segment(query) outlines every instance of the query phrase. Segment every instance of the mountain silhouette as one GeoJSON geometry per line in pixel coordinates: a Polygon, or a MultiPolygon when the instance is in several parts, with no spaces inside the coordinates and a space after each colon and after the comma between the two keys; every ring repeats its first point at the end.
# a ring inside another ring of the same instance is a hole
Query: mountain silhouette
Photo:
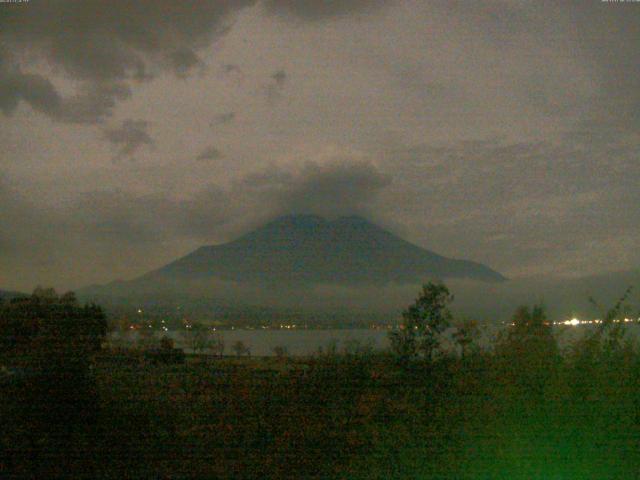
{"type": "Polygon", "coordinates": [[[492,282],[506,280],[501,274],[482,264],[470,261],[447,258],[408,242],[360,217],[355,216],[343,217],[330,221],[316,215],[292,215],[279,218],[228,243],[203,247],[163,267],[137,279],[136,283],[143,284],[160,278],[178,283],[182,280],[196,280],[214,277],[222,280],[265,285],[352,284],[420,283],[429,279],[466,278],[492,282]]]}
{"type": "Polygon", "coordinates": [[[19,297],[28,296],[24,294],[19,292],[13,291],[4,290],[0,290],[0,299],[5,300],[10,300],[14,298],[19,297]]]}

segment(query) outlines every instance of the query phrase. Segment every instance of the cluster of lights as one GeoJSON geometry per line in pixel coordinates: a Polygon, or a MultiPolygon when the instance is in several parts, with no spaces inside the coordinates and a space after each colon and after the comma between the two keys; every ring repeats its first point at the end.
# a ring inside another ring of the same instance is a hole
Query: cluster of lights
{"type": "MultiPolygon", "coordinates": [[[[574,318],[562,321],[553,322],[554,325],[559,325],[576,326],[583,325],[600,324],[604,322],[600,319],[588,320],[581,320],[574,317],[574,318]]],[[[640,323],[640,318],[636,319],[628,318],[622,319],[615,319],[611,321],[614,323],[629,323],[633,322],[636,323],[640,323]]]]}

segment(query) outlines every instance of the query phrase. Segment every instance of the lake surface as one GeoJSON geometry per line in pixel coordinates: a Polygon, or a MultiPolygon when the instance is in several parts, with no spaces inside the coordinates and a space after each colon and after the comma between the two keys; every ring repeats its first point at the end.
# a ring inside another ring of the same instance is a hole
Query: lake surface
{"type": "MultiPolygon", "coordinates": [[[[275,347],[284,347],[290,355],[302,356],[316,354],[321,348],[325,351],[334,348],[339,352],[360,347],[381,350],[389,348],[388,330],[358,329],[310,330],[264,330],[260,329],[252,330],[237,329],[213,332],[211,338],[221,337],[225,344],[225,355],[233,355],[232,345],[239,340],[249,347],[252,355],[259,356],[273,356],[275,347]]],[[[560,326],[554,328],[560,347],[566,347],[578,339],[586,332],[594,328],[590,326],[560,326]]],[[[160,338],[166,335],[173,339],[177,347],[184,348],[186,352],[190,352],[188,341],[182,332],[171,331],[167,332],[155,332],[154,341],[159,342],[160,338]]],[[[139,341],[139,332],[111,333],[113,344],[134,345],[139,341]]],[[[501,326],[485,326],[478,342],[484,348],[492,345],[501,326]]],[[[640,339],[640,326],[636,324],[627,325],[628,338],[640,339]]],[[[449,334],[443,337],[443,348],[448,349],[454,348],[449,334]]]]}

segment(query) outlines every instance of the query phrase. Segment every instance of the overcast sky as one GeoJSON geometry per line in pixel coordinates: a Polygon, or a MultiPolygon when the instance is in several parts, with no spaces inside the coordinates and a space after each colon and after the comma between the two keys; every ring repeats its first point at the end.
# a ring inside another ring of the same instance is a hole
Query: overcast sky
{"type": "Polygon", "coordinates": [[[278,215],[305,211],[324,215],[361,214],[420,245],[444,255],[481,261],[511,277],[546,274],[579,275],[640,267],[640,3],[530,1],[320,0],[141,0],[130,2],[32,0],[18,4],[0,4],[0,288],[30,289],[39,283],[64,289],[134,277],[203,245],[226,241],[278,215]]]}

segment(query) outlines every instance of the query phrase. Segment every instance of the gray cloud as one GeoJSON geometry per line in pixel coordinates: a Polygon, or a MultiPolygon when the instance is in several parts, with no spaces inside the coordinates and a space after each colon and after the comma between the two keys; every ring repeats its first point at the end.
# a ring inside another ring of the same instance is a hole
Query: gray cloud
{"type": "Polygon", "coordinates": [[[310,212],[330,216],[354,213],[365,215],[442,254],[486,262],[510,276],[543,272],[574,274],[636,267],[640,262],[636,245],[639,232],[640,57],[637,6],[630,3],[568,2],[353,0],[319,2],[308,0],[203,1],[145,0],[140,2],[60,1],[0,7],[0,111],[13,117],[0,128],[1,164],[7,175],[0,199],[0,277],[17,287],[19,283],[108,281],[115,277],[136,275],[205,243],[224,241],[282,213],[310,212]],[[214,161],[196,161],[204,148],[213,144],[225,154],[214,161]],[[138,162],[110,163],[105,137],[117,158],[137,156],[138,162]],[[69,123],[101,123],[101,137],[69,123]],[[375,159],[375,165],[360,162],[362,158],[375,159]]]}
{"type": "Polygon", "coordinates": [[[155,143],[148,132],[149,122],[142,120],[136,120],[128,119],[123,121],[121,126],[106,129],[104,133],[105,138],[118,149],[116,159],[130,157],[139,150],[142,146],[151,146],[155,143]]]}
{"type": "Polygon", "coordinates": [[[214,146],[210,146],[205,149],[197,156],[197,160],[214,160],[222,158],[223,155],[221,151],[214,146]]]}
{"type": "Polygon", "coordinates": [[[230,123],[234,121],[236,117],[236,113],[234,112],[225,112],[227,113],[222,113],[214,116],[214,120],[210,123],[210,126],[219,125],[225,125],[230,123]]]}
{"type": "Polygon", "coordinates": [[[170,198],[162,191],[141,195],[118,190],[102,190],[83,193],[74,204],[72,218],[84,235],[112,243],[145,244],[180,238],[206,243],[227,239],[276,216],[293,213],[311,213],[332,217],[341,215],[370,213],[380,192],[390,185],[390,178],[382,173],[372,164],[365,162],[336,161],[325,165],[309,162],[301,168],[276,167],[257,171],[238,178],[227,188],[212,183],[185,198],[170,198]]]}
{"type": "Polygon", "coordinates": [[[281,69],[277,71],[271,75],[271,82],[267,84],[264,88],[265,93],[267,98],[270,102],[274,102],[278,100],[282,97],[282,93],[285,87],[287,80],[287,75],[285,71],[281,69]]]}
{"type": "Polygon", "coordinates": [[[640,166],[634,160],[640,152],[637,145],[620,146],[615,153],[605,146],[567,142],[510,143],[502,139],[495,138],[481,141],[463,142],[453,145],[421,145],[410,148],[395,148],[387,152],[390,169],[396,172],[393,192],[388,192],[384,199],[392,207],[386,214],[409,226],[415,218],[422,218],[429,225],[425,230],[422,223],[417,223],[424,233],[410,232],[423,244],[449,255],[457,254],[484,261],[505,271],[511,268],[517,273],[553,270],[557,272],[612,270],[625,268],[640,261],[640,257],[628,254],[628,240],[640,234],[640,211],[632,206],[640,203],[640,195],[633,186],[640,174],[640,166]],[[609,259],[595,261],[593,254],[596,245],[613,254],[609,259]],[[614,214],[617,205],[627,205],[614,214]]]}
{"type": "Polygon", "coordinates": [[[273,14],[296,17],[306,21],[315,21],[344,16],[367,13],[374,11],[386,4],[392,3],[391,1],[379,0],[338,0],[328,1],[306,0],[266,0],[265,5],[268,11],[273,14]]]}
{"type": "Polygon", "coordinates": [[[549,64],[540,63],[538,74],[532,76],[530,82],[522,85],[523,90],[529,93],[531,101],[543,106],[549,114],[558,115],[574,114],[580,117],[579,126],[596,134],[605,130],[614,135],[638,131],[640,124],[640,53],[635,46],[640,40],[636,6],[625,2],[613,6],[606,2],[515,2],[493,1],[482,2],[442,1],[433,6],[470,28],[475,28],[501,49],[517,48],[524,60],[537,64],[540,58],[564,58],[566,63],[578,62],[586,66],[585,73],[591,74],[597,87],[586,95],[581,90],[582,77],[556,78],[549,64]],[[522,49],[521,42],[539,42],[541,38],[563,40],[548,52],[539,52],[526,45],[522,49]]]}
{"type": "Polygon", "coordinates": [[[37,195],[24,195],[16,188],[11,186],[11,180],[0,173],[0,247],[2,254],[2,260],[0,264],[0,271],[4,282],[10,282],[18,288],[33,288],[34,285],[27,280],[33,276],[39,277],[44,279],[49,271],[58,272],[57,264],[66,254],[59,248],[63,241],[58,234],[64,231],[67,225],[66,219],[50,208],[39,205],[35,202],[37,195]]]}
{"type": "Polygon", "coordinates": [[[241,67],[235,64],[223,64],[221,68],[221,76],[233,82],[238,85],[242,84],[245,79],[245,74],[241,67]]]}
{"type": "Polygon", "coordinates": [[[179,204],[181,221],[179,227],[182,234],[206,241],[215,238],[229,238],[277,216],[295,213],[311,213],[329,217],[353,214],[371,215],[375,210],[377,196],[392,183],[390,177],[382,173],[372,163],[343,159],[324,164],[308,162],[301,167],[273,167],[253,172],[236,179],[228,189],[215,185],[211,185],[179,204]]]}
{"type": "Polygon", "coordinates": [[[366,214],[372,212],[374,201],[380,192],[391,184],[391,178],[380,172],[372,163],[357,161],[347,161],[320,165],[312,162],[306,163],[299,173],[289,178],[282,172],[272,177],[274,192],[283,210],[289,210],[293,213],[315,213],[326,216],[334,216],[354,214],[366,214]]]}
{"type": "Polygon", "coordinates": [[[231,73],[243,74],[242,70],[238,65],[232,64],[224,64],[222,67],[222,71],[226,74],[233,74],[231,73]]]}

